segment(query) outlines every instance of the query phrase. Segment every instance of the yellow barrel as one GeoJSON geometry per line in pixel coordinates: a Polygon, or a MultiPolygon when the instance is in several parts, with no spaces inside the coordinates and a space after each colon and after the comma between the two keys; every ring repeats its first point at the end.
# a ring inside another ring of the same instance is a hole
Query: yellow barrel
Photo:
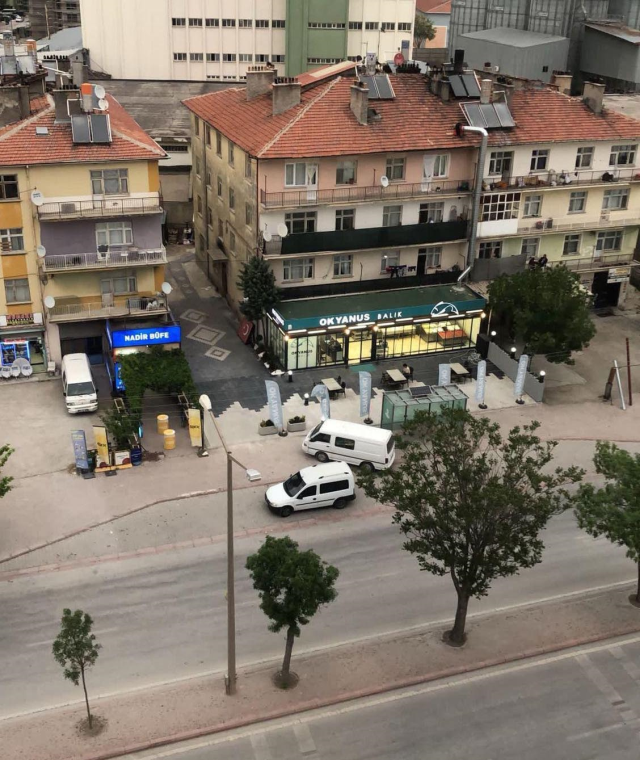
{"type": "Polygon", "coordinates": [[[163,431],[164,441],[164,450],[171,450],[175,449],[176,441],[175,434],[175,430],[171,429],[167,429],[163,431]]]}
{"type": "Polygon", "coordinates": [[[157,433],[161,434],[168,429],[169,425],[169,420],[168,415],[164,414],[158,414],[157,417],[157,433]]]}

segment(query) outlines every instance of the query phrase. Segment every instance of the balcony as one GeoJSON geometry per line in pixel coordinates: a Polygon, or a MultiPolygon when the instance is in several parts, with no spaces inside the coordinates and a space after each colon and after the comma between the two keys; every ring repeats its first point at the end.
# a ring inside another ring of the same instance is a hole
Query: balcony
{"type": "Polygon", "coordinates": [[[149,297],[120,297],[110,304],[106,303],[106,298],[102,301],[98,300],[94,302],[82,302],[77,298],[58,298],[56,305],[47,310],[50,322],[66,322],[117,317],[152,315],[163,314],[169,312],[166,296],[151,296],[149,297]]]}
{"type": "Polygon", "coordinates": [[[520,190],[524,191],[540,189],[571,189],[576,186],[603,185],[609,185],[613,183],[625,183],[640,182],[640,168],[632,167],[621,169],[612,168],[602,171],[595,171],[545,172],[520,176],[486,177],[483,183],[484,192],[505,190],[520,190]]]}
{"type": "Polygon", "coordinates": [[[111,246],[107,252],[97,252],[73,254],[46,255],[43,260],[43,272],[56,272],[105,269],[163,264],[167,261],[165,248],[142,250],[128,246],[117,247],[111,246]]]}
{"type": "Polygon", "coordinates": [[[88,200],[72,200],[61,202],[44,203],[38,207],[38,216],[40,221],[61,221],[85,218],[108,218],[112,217],[157,214],[163,212],[158,192],[147,197],[128,198],[104,198],[88,200]]]}
{"type": "Polygon", "coordinates": [[[260,202],[264,208],[282,208],[363,202],[418,198],[433,196],[459,195],[472,192],[473,179],[467,180],[447,180],[418,183],[393,183],[385,187],[381,185],[367,186],[348,185],[326,190],[311,190],[307,189],[278,192],[267,192],[261,189],[260,202]]]}
{"type": "Polygon", "coordinates": [[[574,272],[598,271],[607,269],[618,266],[631,265],[633,261],[633,252],[628,253],[610,254],[601,254],[588,257],[581,257],[565,256],[560,260],[549,261],[549,266],[564,266],[574,272]]]}
{"type": "Polygon", "coordinates": [[[426,245],[449,242],[466,239],[468,234],[468,224],[466,220],[430,223],[388,227],[365,228],[338,231],[292,234],[283,239],[275,235],[271,241],[265,243],[264,254],[268,256],[273,255],[296,255],[323,252],[337,252],[426,245]]]}
{"type": "Polygon", "coordinates": [[[547,233],[567,232],[585,230],[597,230],[607,228],[618,228],[628,226],[640,226],[640,218],[636,217],[624,218],[612,218],[608,215],[603,215],[599,218],[582,221],[576,221],[576,217],[581,215],[557,218],[541,219],[534,222],[527,220],[528,224],[519,224],[515,234],[535,235],[547,233]]]}

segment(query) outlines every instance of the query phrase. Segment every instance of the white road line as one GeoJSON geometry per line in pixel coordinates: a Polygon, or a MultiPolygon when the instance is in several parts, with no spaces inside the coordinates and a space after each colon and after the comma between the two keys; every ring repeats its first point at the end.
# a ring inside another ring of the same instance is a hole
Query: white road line
{"type": "MultiPolygon", "coordinates": [[[[25,645],[26,648],[32,648],[44,646],[48,645],[52,647],[55,636],[48,639],[43,641],[33,642],[25,645]]],[[[112,628],[109,628],[98,631],[92,631],[98,637],[118,630],[117,626],[112,628]]]]}
{"type": "Polygon", "coordinates": [[[255,760],[272,760],[272,756],[267,741],[267,737],[262,733],[251,735],[250,739],[254,754],[255,760]]]}
{"type": "Polygon", "coordinates": [[[628,655],[619,647],[612,647],[610,651],[611,655],[619,661],[624,669],[631,678],[639,684],[640,684],[640,667],[628,657],[628,655]]]}
{"type": "Polygon", "coordinates": [[[608,700],[612,706],[620,705],[625,703],[625,701],[602,672],[589,658],[587,654],[580,654],[576,659],[579,664],[587,676],[592,682],[608,700]]]}
{"type": "Polygon", "coordinates": [[[629,722],[621,722],[571,736],[566,739],[567,741],[572,742],[586,739],[626,727],[632,728],[640,724],[640,720],[637,719],[629,722]]]}
{"type": "Polygon", "coordinates": [[[311,734],[309,727],[305,724],[298,724],[293,727],[293,730],[296,737],[301,754],[306,755],[316,753],[316,746],[311,734]]]}

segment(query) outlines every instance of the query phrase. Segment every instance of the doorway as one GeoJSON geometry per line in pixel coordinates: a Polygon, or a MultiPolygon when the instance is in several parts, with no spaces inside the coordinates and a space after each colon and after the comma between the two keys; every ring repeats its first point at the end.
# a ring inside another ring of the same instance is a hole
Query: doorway
{"type": "Polygon", "coordinates": [[[373,333],[371,329],[354,330],[348,337],[348,364],[358,364],[370,361],[372,358],[373,333]]]}
{"type": "Polygon", "coordinates": [[[418,255],[417,260],[416,275],[424,275],[426,270],[426,266],[427,256],[426,250],[420,249],[418,255]]]}

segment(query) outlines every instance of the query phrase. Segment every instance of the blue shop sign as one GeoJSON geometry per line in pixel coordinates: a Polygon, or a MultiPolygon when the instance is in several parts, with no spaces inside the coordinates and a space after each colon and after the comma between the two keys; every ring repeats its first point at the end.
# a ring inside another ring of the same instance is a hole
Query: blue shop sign
{"type": "Polygon", "coordinates": [[[181,329],[180,325],[153,326],[152,327],[111,331],[111,340],[113,348],[118,348],[168,344],[179,344],[181,341],[181,329]]]}

